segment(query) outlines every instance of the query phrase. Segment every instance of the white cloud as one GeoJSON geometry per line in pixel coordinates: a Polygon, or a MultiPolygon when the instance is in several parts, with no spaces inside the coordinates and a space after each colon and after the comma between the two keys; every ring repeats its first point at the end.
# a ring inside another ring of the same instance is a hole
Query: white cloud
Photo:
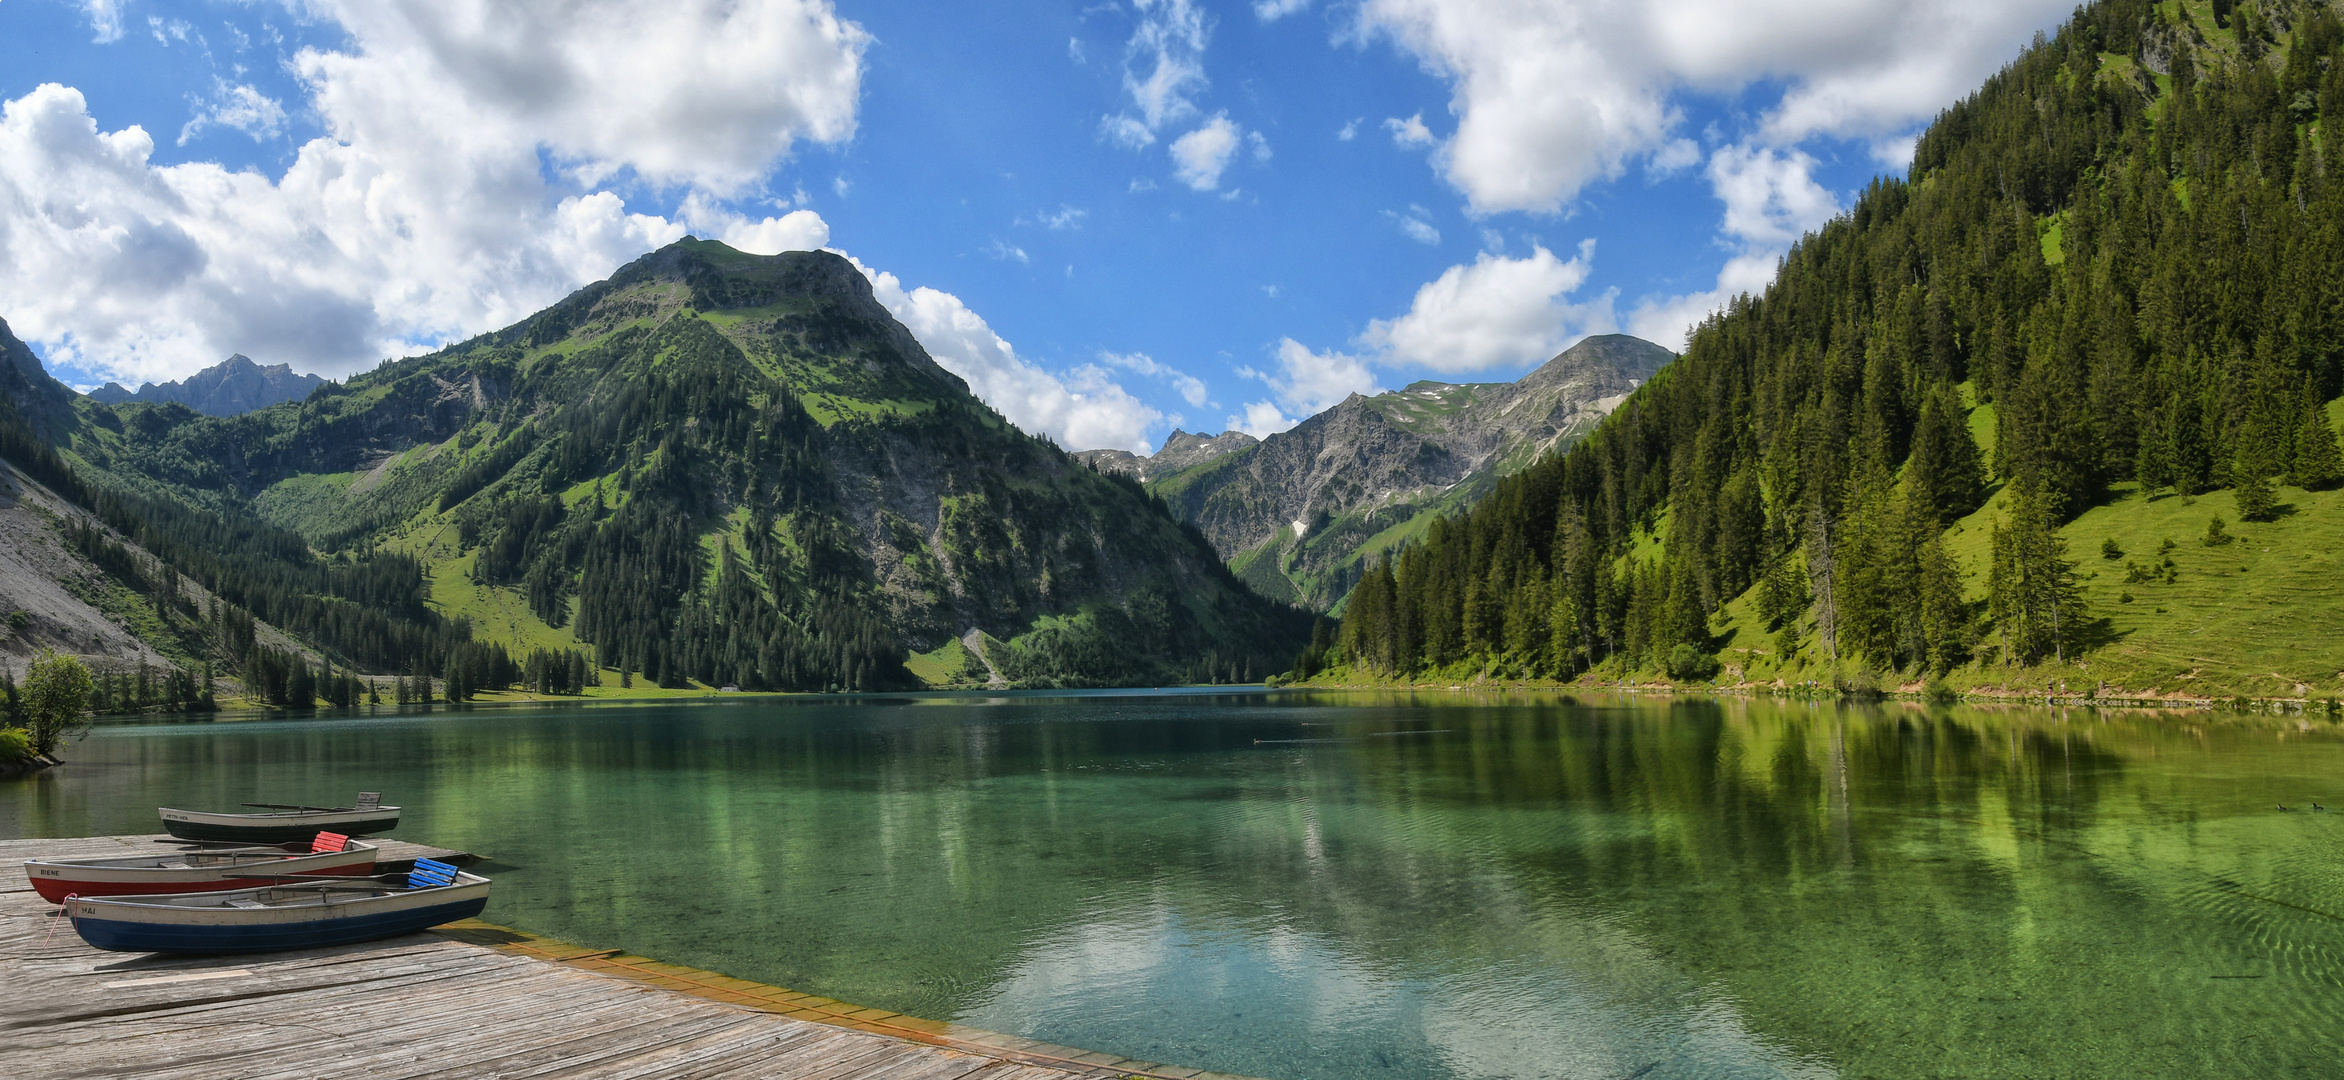
{"type": "Polygon", "coordinates": [[[1068,449],[1117,448],[1143,454],[1151,451],[1145,432],[1166,419],[1162,413],[1129,394],[1099,366],[1086,364],[1056,375],[1024,359],[956,296],[926,287],[906,290],[896,276],[854,262],[872,282],[876,298],[909,329],[939,364],[968,382],[972,392],[1026,432],[1047,435],[1068,449]]]}
{"type": "Polygon", "coordinates": [[[1527,258],[1516,259],[1484,252],[1470,265],[1453,266],[1418,290],[1408,313],[1391,320],[1373,320],[1358,341],[1379,351],[1378,363],[1420,365],[1444,372],[1465,372],[1540,362],[1561,351],[1574,336],[1610,327],[1610,297],[1576,305],[1565,298],[1584,283],[1591,269],[1594,241],[1583,242],[1577,256],[1565,262],[1541,245],[1527,258]]]}
{"type": "Polygon", "coordinates": [[[1721,309],[1737,295],[1761,293],[1774,279],[1779,252],[1761,252],[1734,256],[1721,268],[1715,289],[1678,296],[1645,298],[1628,316],[1626,332],[1682,353],[1691,328],[1721,309]]]}
{"type": "Polygon", "coordinates": [[[1088,212],[1084,209],[1063,204],[1055,211],[1044,211],[1038,214],[1035,221],[1054,231],[1066,231],[1079,229],[1088,212]]]}
{"type": "Polygon", "coordinates": [[[1702,156],[1699,144],[1688,138],[1677,138],[1654,150],[1647,162],[1647,172],[1655,178],[1673,175],[1700,162],[1702,156]]]}
{"type": "Polygon", "coordinates": [[[1711,157],[1709,172],[1715,194],[1726,206],[1723,231],[1746,242],[1767,245],[1788,245],[1806,232],[1821,226],[1841,210],[1836,197],[1811,178],[1817,161],[1803,152],[1737,146],[1721,148],[1711,157]]]}
{"type": "Polygon", "coordinates": [[[1070,59],[1077,64],[1084,64],[1088,62],[1083,44],[1079,38],[1070,36],[1068,40],[1068,51],[1070,59]]]}
{"type": "Polygon", "coordinates": [[[1108,364],[1164,380],[1176,390],[1190,406],[1203,406],[1207,397],[1207,388],[1203,382],[1186,373],[1156,361],[1144,353],[1117,354],[1103,351],[1099,357],[1108,364]]]}
{"type": "Polygon", "coordinates": [[[1432,145],[1436,139],[1422,119],[1420,112],[1403,120],[1398,118],[1387,118],[1382,125],[1391,132],[1394,143],[1402,148],[1412,148],[1432,145]]]}
{"type": "Polygon", "coordinates": [[[1875,161],[1883,167],[1895,171],[1909,170],[1916,150],[1918,133],[1909,133],[1899,136],[1894,136],[1873,140],[1868,148],[1875,161]]]}
{"type": "Polygon", "coordinates": [[[119,40],[123,35],[120,0],[82,0],[80,5],[94,35],[93,42],[97,44],[107,44],[119,40]]]}
{"type": "Polygon", "coordinates": [[[1426,245],[1437,245],[1441,239],[1439,231],[1427,221],[1428,213],[1422,206],[1412,204],[1406,214],[1387,210],[1383,212],[1386,219],[1392,221],[1400,231],[1411,239],[1426,245]]]}
{"type": "Polygon", "coordinates": [[[1343,125],[1336,133],[1336,140],[1341,141],[1352,141],[1356,137],[1359,124],[1365,118],[1354,118],[1343,125]]]}
{"type": "Polygon", "coordinates": [[[1266,163],[1272,158],[1272,150],[1265,136],[1257,130],[1248,132],[1246,136],[1246,142],[1256,163],[1266,163]]]}
{"type": "Polygon", "coordinates": [[[1730,145],[1713,153],[1707,172],[1715,194],[1725,207],[1720,226],[1722,239],[1737,252],[1721,269],[1714,289],[1672,297],[1647,297],[1629,314],[1629,332],[1681,352],[1690,328],[1740,294],[1762,292],[1772,280],[1781,257],[1790,244],[1842,211],[1838,198],[1811,178],[1816,161],[1802,152],[1730,145]]]}
{"type": "Polygon", "coordinates": [[[1256,0],[1253,6],[1258,19],[1264,22],[1270,22],[1306,10],[1312,0],[1256,0]]]}
{"type": "Polygon", "coordinates": [[[1290,429],[1300,422],[1298,418],[1288,416],[1276,405],[1267,400],[1247,404],[1243,414],[1228,416],[1224,422],[1225,430],[1238,430],[1259,439],[1290,429]]]}
{"type": "Polygon", "coordinates": [[[1435,154],[1436,165],[1477,212],[1558,210],[1592,180],[1619,175],[1629,161],[1667,143],[1679,119],[1668,98],[1683,89],[1730,93],[1766,80],[1788,84],[1780,103],[1760,121],[1768,141],[1786,144],[1820,132],[1842,137],[1873,137],[1908,128],[1974,88],[2032,35],[2067,16],[2073,0],[1633,0],[1604,4],[1543,3],[1532,0],[1363,0],[1355,29],[1360,37],[1386,36],[1450,83],[1456,132],[1435,154]]]}
{"type": "Polygon", "coordinates": [[[768,256],[786,251],[810,251],[823,249],[829,242],[829,229],[826,222],[812,210],[796,210],[780,216],[751,221],[744,216],[712,211],[682,216],[697,230],[702,231],[743,252],[768,256]]]}
{"type": "Polygon", "coordinates": [[[1022,248],[1007,244],[995,238],[983,250],[998,260],[1005,261],[1013,260],[1023,264],[1030,264],[1030,257],[1022,248]]]}
{"type": "Polygon", "coordinates": [[[1140,111],[1139,121],[1150,134],[1173,122],[1197,112],[1192,96],[1209,86],[1202,62],[1211,27],[1204,11],[1189,0],[1131,0],[1141,19],[1126,47],[1124,84],[1140,111]]]}
{"type": "MultiPolygon", "coordinates": [[[[619,173],[721,195],[759,179],[800,140],[839,140],[853,133],[865,32],[837,18],[826,1],[614,0],[553,8],[510,0],[421,0],[408,4],[321,0],[306,10],[342,24],[339,51],[303,50],[290,61],[326,134],[305,144],[280,177],[203,163],[155,166],[153,139],[140,127],[103,132],[80,91],[49,83],[0,108],[0,304],[13,327],[63,365],[130,382],[178,377],[234,351],[333,375],[428,344],[508,324],[685,230],[684,221],[628,212],[621,196],[593,186],[619,173]]],[[[813,215],[724,224],[748,243],[795,243],[827,232],[813,215]]]]}
{"type": "Polygon", "coordinates": [[[1278,348],[1279,374],[1269,379],[1279,403],[1299,416],[1306,417],[1333,406],[1354,393],[1371,395],[1380,392],[1377,380],[1361,358],[1340,352],[1316,352],[1289,338],[1283,338],[1278,348]]]}
{"type": "Polygon", "coordinates": [[[1240,128],[1224,114],[1217,114],[1202,126],[1176,139],[1171,146],[1176,178],[1198,192],[1216,189],[1242,138],[1240,128]]]}
{"type": "Polygon", "coordinates": [[[834,176],[832,185],[835,195],[841,198],[846,198],[851,188],[851,182],[842,175],[834,176]]]}
{"type": "Polygon", "coordinates": [[[257,142],[277,137],[282,131],[287,115],[280,102],[261,93],[250,85],[231,85],[216,79],[214,97],[182,129],[177,140],[177,145],[184,146],[205,127],[216,124],[241,131],[257,142]]]}
{"type": "Polygon", "coordinates": [[[1125,114],[1113,114],[1102,118],[1101,133],[1104,138],[1130,149],[1141,149],[1155,142],[1156,136],[1143,121],[1125,114]]]}
{"type": "Polygon", "coordinates": [[[388,135],[395,126],[471,124],[504,142],[543,145],[590,184],[627,168],[648,180],[730,192],[759,178],[799,140],[838,141],[853,135],[866,32],[836,17],[827,0],[619,0],[551,5],[515,0],[430,0],[402,5],[359,0],[323,0],[317,5],[349,31],[355,48],[348,53],[305,50],[294,58],[336,137],[345,142],[388,135]]]}

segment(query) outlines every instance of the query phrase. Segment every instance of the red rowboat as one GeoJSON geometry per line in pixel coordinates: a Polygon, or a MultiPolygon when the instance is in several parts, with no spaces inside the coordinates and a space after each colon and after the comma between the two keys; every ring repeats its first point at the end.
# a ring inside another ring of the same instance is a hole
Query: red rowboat
{"type": "Polygon", "coordinates": [[[217,848],[135,856],[26,860],[23,867],[34,889],[45,901],[62,905],[68,896],[148,895],[250,889],[256,885],[255,876],[371,875],[378,850],[373,845],[351,841],[342,834],[321,831],[305,852],[299,845],[217,848]]]}

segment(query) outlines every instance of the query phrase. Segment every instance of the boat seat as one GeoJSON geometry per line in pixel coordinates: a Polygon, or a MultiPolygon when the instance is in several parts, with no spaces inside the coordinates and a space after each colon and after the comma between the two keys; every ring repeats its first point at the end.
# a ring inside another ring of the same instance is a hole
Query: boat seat
{"type": "Polygon", "coordinates": [[[451,885],[455,883],[458,869],[451,864],[426,858],[419,858],[407,875],[407,886],[411,889],[451,885]]]}
{"type": "Polygon", "coordinates": [[[311,849],[312,853],[340,852],[346,850],[349,839],[348,835],[325,831],[320,831],[314,839],[311,849]]]}
{"type": "Polygon", "coordinates": [[[380,792],[360,792],[355,803],[355,809],[362,810],[375,810],[380,808],[380,792]]]}

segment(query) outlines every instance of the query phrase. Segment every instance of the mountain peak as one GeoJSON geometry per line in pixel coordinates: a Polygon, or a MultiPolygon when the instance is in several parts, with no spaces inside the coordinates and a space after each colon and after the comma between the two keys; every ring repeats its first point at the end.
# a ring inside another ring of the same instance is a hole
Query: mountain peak
{"type": "Polygon", "coordinates": [[[146,382],[135,393],[112,381],[87,395],[102,404],[178,402],[209,416],[234,416],[283,402],[303,399],[326,381],[317,375],[294,373],[288,363],[262,366],[240,352],[178,381],[160,384],[146,382]]]}

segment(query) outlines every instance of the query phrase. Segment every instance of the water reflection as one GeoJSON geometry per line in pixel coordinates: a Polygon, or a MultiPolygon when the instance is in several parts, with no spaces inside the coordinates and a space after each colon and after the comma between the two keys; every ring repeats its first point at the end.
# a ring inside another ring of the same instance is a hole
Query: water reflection
{"type": "Polygon", "coordinates": [[[1795,703],[1388,695],[1009,696],[540,710],[109,728],[75,748],[70,767],[0,789],[0,835],[151,831],[153,805],[326,800],[380,788],[408,806],[405,834],[495,855],[499,883],[490,918],[598,947],[618,947],[863,1003],[1178,1064],[1281,1077],[2336,1074],[2344,937],[2344,816],[2274,809],[2344,801],[2344,739],[2323,722],[1795,703]]]}

